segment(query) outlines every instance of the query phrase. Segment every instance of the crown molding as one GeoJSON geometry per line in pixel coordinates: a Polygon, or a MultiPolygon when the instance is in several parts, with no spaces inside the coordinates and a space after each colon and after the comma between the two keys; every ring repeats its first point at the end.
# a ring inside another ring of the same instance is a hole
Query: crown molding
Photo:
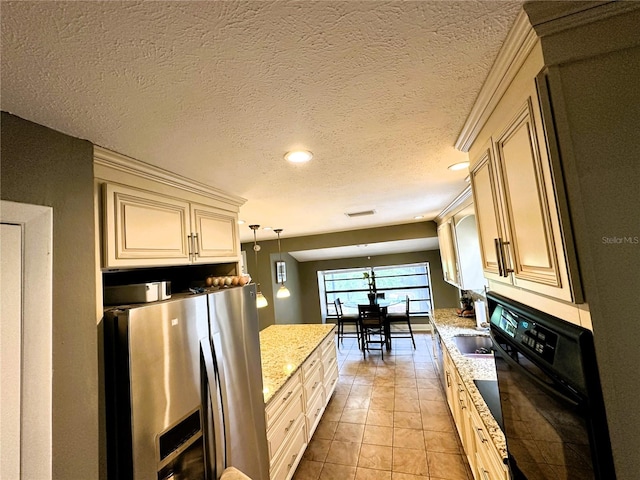
{"type": "Polygon", "coordinates": [[[180,189],[239,207],[245,203],[246,199],[223,191],[205,184],[196,181],[126,156],[99,146],[94,145],[94,165],[100,165],[157,182],[161,184],[180,189]]]}
{"type": "Polygon", "coordinates": [[[534,30],[525,11],[521,10],[508,34],[486,79],[479,93],[467,119],[455,144],[455,148],[467,153],[487,120],[538,40],[534,30]]]}
{"type": "Polygon", "coordinates": [[[471,185],[469,184],[458,196],[437,215],[434,220],[438,225],[443,220],[448,217],[462,206],[471,198],[472,194],[471,185]]]}

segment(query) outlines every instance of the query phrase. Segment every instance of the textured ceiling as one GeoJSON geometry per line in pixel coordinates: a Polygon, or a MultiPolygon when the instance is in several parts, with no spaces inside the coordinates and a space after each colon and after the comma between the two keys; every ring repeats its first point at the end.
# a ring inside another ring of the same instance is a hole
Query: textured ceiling
{"type": "MultiPolygon", "coordinates": [[[[27,2],[1,2],[2,63],[1,104],[2,110],[246,198],[240,217],[250,223],[283,228],[282,237],[411,222],[416,214],[431,219],[465,187],[466,171],[450,172],[446,167],[467,157],[452,147],[522,2],[457,1],[335,1],[27,2]],[[283,153],[299,146],[313,151],[316,157],[309,164],[295,165],[284,162],[283,153]],[[350,219],[344,213],[374,209],[374,215],[350,219]]],[[[242,241],[253,237],[246,225],[240,227],[242,241]]],[[[258,239],[271,239],[273,233],[260,232],[258,239]]]]}

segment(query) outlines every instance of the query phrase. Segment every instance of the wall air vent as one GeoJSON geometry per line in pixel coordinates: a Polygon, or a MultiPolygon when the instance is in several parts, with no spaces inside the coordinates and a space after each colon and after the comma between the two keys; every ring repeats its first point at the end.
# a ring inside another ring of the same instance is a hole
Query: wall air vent
{"type": "Polygon", "coordinates": [[[375,210],[368,210],[364,211],[348,213],[345,213],[345,215],[351,218],[366,216],[373,215],[376,213],[375,210]]]}

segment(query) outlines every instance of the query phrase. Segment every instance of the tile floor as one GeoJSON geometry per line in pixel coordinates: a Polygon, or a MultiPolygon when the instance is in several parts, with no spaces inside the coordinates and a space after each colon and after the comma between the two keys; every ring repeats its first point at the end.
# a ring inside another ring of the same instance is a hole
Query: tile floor
{"type": "Polygon", "coordinates": [[[394,339],[392,353],[385,352],[383,361],[380,352],[368,353],[365,360],[354,339],[350,338],[338,345],[338,359],[340,370],[339,383],[295,473],[293,480],[473,480],[450,414],[442,387],[434,369],[430,334],[417,334],[415,351],[409,339],[394,339]]]}

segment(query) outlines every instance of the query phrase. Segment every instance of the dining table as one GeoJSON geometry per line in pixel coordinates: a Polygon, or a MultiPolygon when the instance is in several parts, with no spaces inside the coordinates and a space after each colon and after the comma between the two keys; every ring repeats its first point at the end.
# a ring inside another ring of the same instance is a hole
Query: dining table
{"type": "MultiPolygon", "coordinates": [[[[385,342],[386,350],[389,351],[392,349],[390,331],[390,323],[387,316],[389,307],[401,304],[405,305],[405,300],[391,299],[386,299],[376,298],[375,303],[377,305],[380,307],[380,311],[383,316],[384,322],[385,342]]],[[[346,302],[343,306],[353,308],[357,311],[359,305],[372,305],[369,303],[354,303],[346,302]]],[[[360,348],[361,350],[363,348],[361,342],[359,342],[360,348]]]]}

